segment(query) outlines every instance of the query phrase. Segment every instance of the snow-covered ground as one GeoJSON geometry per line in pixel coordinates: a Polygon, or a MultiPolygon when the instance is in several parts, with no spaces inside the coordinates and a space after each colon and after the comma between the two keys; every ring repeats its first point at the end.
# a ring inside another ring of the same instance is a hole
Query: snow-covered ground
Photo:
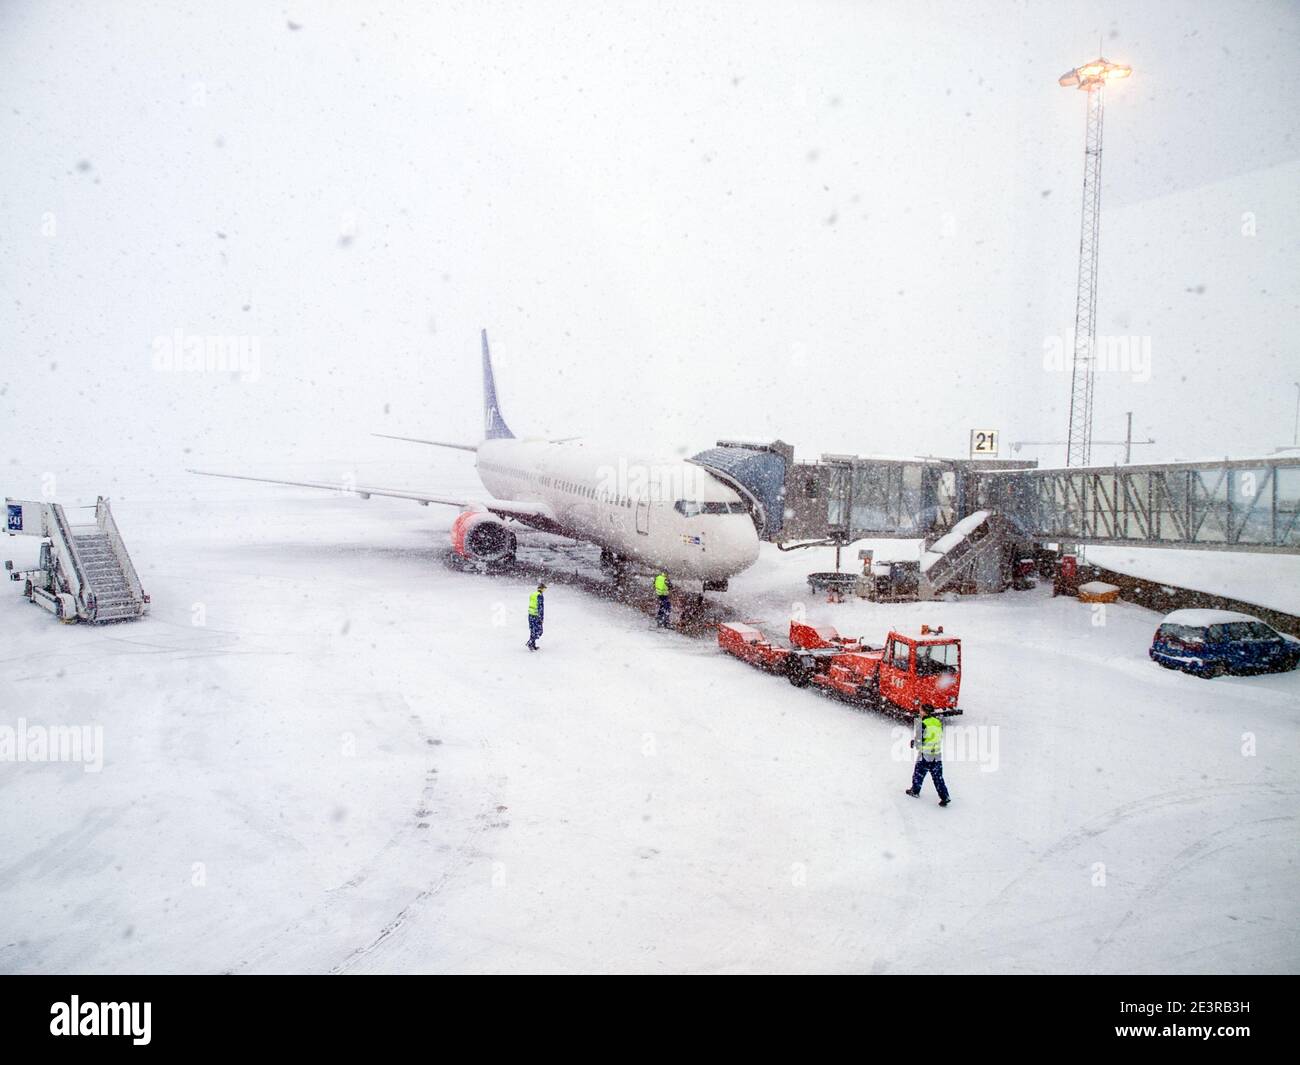
{"type": "MultiPolygon", "coordinates": [[[[769,677],[719,653],[711,641],[655,632],[639,612],[554,580],[541,652],[524,650],[527,578],[463,574],[442,563],[452,511],[200,479],[117,491],[114,509],[154,605],[147,620],[111,627],[61,626],[10,588],[0,599],[5,645],[0,725],[102,725],[103,770],[68,764],[0,763],[0,972],[534,971],[1266,972],[1300,970],[1300,832],[1300,674],[1206,681],[1160,670],[1145,655],[1158,616],[1125,602],[1095,609],[1038,591],[923,605],[829,604],[808,597],[803,574],[831,566],[829,555],[770,551],[720,599],[779,634],[794,610],[869,638],[929,621],[964,639],[963,717],[950,724],[946,773],[956,801],[941,810],[928,783],[920,801],[904,796],[912,761],[898,724],[769,677]]],[[[541,536],[524,550],[553,560],[585,557],[541,536]]],[[[36,541],[9,539],[7,557],[29,561],[36,541]]]]}
{"type": "Polygon", "coordinates": [[[1115,571],[1247,602],[1293,614],[1300,614],[1300,555],[1220,551],[1189,551],[1155,548],[1089,546],[1086,550],[1087,560],[1115,571]]]}

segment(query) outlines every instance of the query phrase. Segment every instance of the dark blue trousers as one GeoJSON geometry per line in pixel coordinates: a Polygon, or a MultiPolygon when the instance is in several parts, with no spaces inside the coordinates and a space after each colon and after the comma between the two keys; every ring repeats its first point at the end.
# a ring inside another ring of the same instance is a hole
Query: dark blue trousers
{"type": "Polygon", "coordinates": [[[658,596],[657,618],[657,622],[660,627],[668,627],[670,623],[671,604],[671,600],[669,596],[658,596]]]}
{"type": "Polygon", "coordinates": [[[919,792],[923,784],[926,773],[930,773],[933,778],[935,787],[941,800],[946,800],[950,797],[944,781],[941,759],[929,763],[922,758],[918,758],[915,765],[911,788],[915,792],[919,792]]]}
{"type": "Polygon", "coordinates": [[[536,646],[536,641],[541,637],[543,628],[542,621],[540,618],[534,615],[529,615],[528,619],[529,623],[529,646],[536,646]]]}

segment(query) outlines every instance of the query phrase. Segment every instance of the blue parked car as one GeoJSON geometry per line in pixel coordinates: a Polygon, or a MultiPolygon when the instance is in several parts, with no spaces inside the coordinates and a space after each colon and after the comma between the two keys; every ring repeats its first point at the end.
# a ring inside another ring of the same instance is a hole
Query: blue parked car
{"type": "Polygon", "coordinates": [[[1156,631],[1149,653],[1153,660],[1166,668],[1177,669],[1208,679],[1227,673],[1237,674],[1290,671],[1300,664],[1300,640],[1278,632],[1257,618],[1240,613],[1217,610],[1184,609],[1169,613],[1156,631]]]}

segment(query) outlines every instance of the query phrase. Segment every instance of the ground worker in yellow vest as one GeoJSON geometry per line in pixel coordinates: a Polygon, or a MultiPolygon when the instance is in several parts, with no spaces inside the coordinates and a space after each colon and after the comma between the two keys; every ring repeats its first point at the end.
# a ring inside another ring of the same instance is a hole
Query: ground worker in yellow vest
{"type": "Polygon", "coordinates": [[[544,608],[544,592],[547,586],[544,582],[538,584],[536,590],[530,593],[528,610],[529,636],[527,647],[534,651],[538,649],[536,641],[541,637],[543,630],[544,608]]]}
{"type": "Polygon", "coordinates": [[[914,727],[914,737],[910,745],[918,751],[911,786],[905,793],[913,797],[918,797],[926,774],[931,774],[940,799],[939,806],[947,806],[951,799],[943,777],[942,764],[942,747],[943,721],[931,710],[927,709],[918,715],[914,727]]]}
{"type": "Polygon", "coordinates": [[[657,600],[657,625],[661,628],[666,628],[670,626],[671,603],[671,585],[665,573],[659,571],[654,579],[654,590],[657,600]]]}

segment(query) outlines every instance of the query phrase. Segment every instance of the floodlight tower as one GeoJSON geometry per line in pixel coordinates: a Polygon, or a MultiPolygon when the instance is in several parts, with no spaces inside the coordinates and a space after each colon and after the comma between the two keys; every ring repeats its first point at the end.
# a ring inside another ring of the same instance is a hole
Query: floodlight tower
{"type": "Polygon", "coordinates": [[[1063,75],[1059,80],[1060,86],[1077,88],[1087,93],[1087,109],[1081,234],[1077,289],[1069,423],[1066,466],[1083,466],[1089,464],[1092,432],[1099,224],[1100,218],[1101,164],[1105,85],[1108,81],[1129,77],[1131,67],[1099,58],[1063,75]]]}

